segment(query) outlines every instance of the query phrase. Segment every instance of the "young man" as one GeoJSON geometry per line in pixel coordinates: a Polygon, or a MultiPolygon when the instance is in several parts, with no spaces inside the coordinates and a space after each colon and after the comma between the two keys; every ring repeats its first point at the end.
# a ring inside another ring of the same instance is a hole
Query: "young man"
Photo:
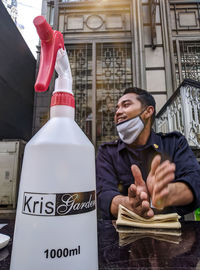
{"type": "Polygon", "coordinates": [[[117,103],[115,117],[115,122],[120,139],[113,142],[103,144],[99,149],[96,166],[97,170],[97,191],[98,205],[104,219],[112,219],[117,217],[119,203],[123,205],[141,216],[148,218],[153,216],[157,209],[164,213],[172,212],[176,212],[180,215],[184,215],[194,210],[200,206],[200,167],[184,136],[177,132],[165,134],[160,133],[156,134],[151,128],[155,117],[155,100],[147,91],[137,88],[127,88],[117,103]]]}

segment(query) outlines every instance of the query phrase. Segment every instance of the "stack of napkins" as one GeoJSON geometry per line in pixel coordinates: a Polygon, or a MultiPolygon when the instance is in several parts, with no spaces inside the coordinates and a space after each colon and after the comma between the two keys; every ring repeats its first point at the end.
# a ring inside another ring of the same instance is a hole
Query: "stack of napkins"
{"type": "Polygon", "coordinates": [[[143,238],[149,237],[160,241],[164,241],[175,244],[179,244],[181,240],[181,224],[179,221],[180,216],[176,213],[166,214],[160,214],[148,219],[142,217],[136,214],[125,207],[119,204],[118,218],[116,222],[116,229],[119,234],[119,245],[122,246],[129,244],[143,238]]]}
{"type": "Polygon", "coordinates": [[[156,240],[168,242],[169,243],[178,244],[182,241],[181,234],[181,230],[173,229],[168,230],[164,229],[145,229],[129,227],[117,227],[116,229],[119,234],[119,244],[120,246],[124,246],[134,242],[138,240],[140,240],[144,238],[151,238],[156,240]]]}
{"type": "Polygon", "coordinates": [[[156,229],[154,228],[163,229],[177,229],[181,228],[181,224],[179,221],[180,217],[177,213],[163,214],[155,215],[151,218],[144,218],[136,214],[125,207],[121,205],[119,205],[118,216],[116,223],[117,226],[129,226],[139,228],[148,228],[156,229]]]}

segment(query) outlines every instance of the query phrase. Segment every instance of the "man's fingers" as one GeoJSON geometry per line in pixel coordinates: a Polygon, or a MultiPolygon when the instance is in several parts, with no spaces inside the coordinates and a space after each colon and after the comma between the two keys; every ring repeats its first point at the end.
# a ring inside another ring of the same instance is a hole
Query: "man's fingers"
{"type": "Polygon", "coordinates": [[[168,199],[168,197],[170,193],[170,185],[171,184],[167,185],[161,189],[160,188],[160,192],[159,193],[157,188],[158,187],[156,187],[153,193],[152,200],[153,205],[158,209],[163,209],[166,205],[166,203],[168,199]],[[157,189],[157,192],[154,192],[156,191],[157,189]]]}
{"type": "MultiPolygon", "coordinates": [[[[152,211],[150,211],[151,207],[150,209],[150,204],[148,200],[144,199],[142,200],[137,201],[137,203],[135,203],[135,209],[136,213],[143,217],[150,217],[154,215],[153,209],[152,211]],[[147,214],[149,211],[149,215],[147,214]]],[[[146,195],[145,192],[141,192],[140,195],[140,200],[143,196],[146,197],[147,197],[147,193],[146,195]]]]}
{"type": "Polygon", "coordinates": [[[141,200],[137,202],[134,206],[137,213],[141,216],[143,216],[144,213],[148,211],[150,206],[148,201],[144,200],[145,201],[141,201],[141,200]]]}
{"type": "Polygon", "coordinates": [[[160,172],[160,176],[158,177],[156,177],[156,181],[153,189],[152,202],[155,207],[159,209],[163,209],[165,207],[166,199],[169,193],[169,184],[174,180],[175,176],[174,169],[176,167],[172,166],[171,172],[169,169],[170,165],[169,164],[168,168],[163,170],[165,172],[160,172]]]}
{"type": "Polygon", "coordinates": [[[154,216],[154,212],[153,211],[150,207],[150,205],[148,201],[146,200],[142,200],[144,201],[138,201],[134,206],[134,212],[141,216],[145,218],[149,218],[154,216]]]}
{"type": "Polygon", "coordinates": [[[170,161],[166,161],[157,168],[155,174],[157,182],[158,181],[163,180],[161,179],[165,178],[165,176],[171,173],[174,173],[175,171],[175,164],[173,163],[168,162],[170,161]]]}
{"type": "Polygon", "coordinates": [[[148,218],[150,218],[154,216],[154,213],[152,209],[150,208],[147,212],[146,214],[148,218]]]}
{"type": "Polygon", "coordinates": [[[143,200],[147,200],[148,202],[148,197],[147,193],[142,191],[140,194],[140,199],[143,200]]]}
{"type": "Polygon", "coordinates": [[[131,198],[135,198],[137,194],[137,188],[135,184],[131,184],[129,188],[128,189],[128,197],[131,198]]]}
{"type": "Polygon", "coordinates": [[[161,192],[161,190],[168,186],[169,183],[174,180],[175,176],[176,175],[172,172],[173,173],[170,173],[163,178],[162,177],[162,181],[160,181],[156,182],[154,188],[154,192],[155,194],[161,192]]]}
{"type": "Polygon", "coordinates": [[[150,218],[154,216],[154,212],[153,211],[150,207],[150,205],[148,201],[144,200],[142,203],[141,208],[141,215],[146,218],[150,218]]]}
{"type": "Polygon", "coordinates": [[[161,171],[166,167],[170,165],[170,161],[168,160],[166,160],[160,164],[157,168],[155,174],[157,171],[157,173],[161,171]]]}
{"type": "Polygon", "coordinates": [[[164,188],[166,189],[163,189],[160,193],[155,195],[154,197],[153,195],[152,201],[153,205],[158,209],[163,209],[165,206],[166,199],[169,193],[169,189],[168,188],[164,188]]]}
{"type": "Polygon", "coordinates": [[[144,191],[140,191],[138,188],[135,184],[131,184],[131,185],[128,190],[129,203],[130,203],[132,209],[134,209],[134,212],[143,217],[148,218],[153,216],[154,215],[153,210],[151,210],[149,201],[148,200],[148,194],[144,191]]]}
{"type": "Polygon", "coordinates": [[[143,180],[141,172],[138,166],[136,165],[132,165],[131,168],[132,173],[135,181],[135,185],[138,186],[144,186],[145,184],[144,180],[143,180]]]}
{"type": "Polygon", "coordinates": [[[144,211],[145,211],[149,210],[150,206],[149,202],[146,200],[142,201],[142,204],[141,205],[144,211]]]}
{"type": "Polygon", "coordinates": [[[151,164],[151,168],[150,175],[153,176],[154,175],[156,170],[160,164],[161,160],[161,156],[160,155],[156,155],[153,160],[151,164]]]}
{"type": "Polygon", "coordinates": [[[140,192],[137,187],[133,184],[129,187],[128,192],[129,201],[133,208],[135,208],[139,207],[142,203],[143,200],[147,200],[148,196],[147,196],[146,192],[140,192]]]}

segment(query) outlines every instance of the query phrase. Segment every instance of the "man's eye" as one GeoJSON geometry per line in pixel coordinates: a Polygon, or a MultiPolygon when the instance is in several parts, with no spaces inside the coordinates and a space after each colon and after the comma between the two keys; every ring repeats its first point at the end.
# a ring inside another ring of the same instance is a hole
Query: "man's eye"
{"type": "Polygon", "coordinates": [[[124,103],[124,107],[128,107],[130,104],[131,103],[124,103]]]}

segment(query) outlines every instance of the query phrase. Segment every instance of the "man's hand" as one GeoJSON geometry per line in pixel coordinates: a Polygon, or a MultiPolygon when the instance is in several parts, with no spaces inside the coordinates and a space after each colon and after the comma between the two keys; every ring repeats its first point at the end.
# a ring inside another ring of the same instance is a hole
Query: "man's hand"
{"type": "Polygon", "coordinates": [[[152,200],[152,203],[156,208],[161,209],[169,205],[170,195],[170,185],[171,181],[175,178],[175,164],[167,160],[162,163],[161,162],[161,158],[158,154],[153,160],[151,166],[151,170],[147,178],[147,187],[152,200]]]}
{"type": "Polygon", "coordinates": [[[130,186],[128,190],[129,208],[137,214],[144,217],[152,217],[154,214],[153,210],[150,208],[149,197],[147,188],[146,184],[143,179],[142,176],[140,169],[136,165],[132,165],[131,168],[131,170],[135,180],[135,183],[130,186]]]}
{"type": "Polygon", "coordinates": [[[149,197],[146,184],[143,179],[140,170],[137,165],[132,165],[131,168],[133,176],[134,176],[135,182],[134,184],[131,184],[128,190],[128,196],[118,195],[113,198],[111,204],[110,210],[113,216],[117,217],[119,204],[121,204],[132,211],[139,215],[143,217],[148,218],[152,217],[154,214],[153,210],[150,208],[149,197]]]}

